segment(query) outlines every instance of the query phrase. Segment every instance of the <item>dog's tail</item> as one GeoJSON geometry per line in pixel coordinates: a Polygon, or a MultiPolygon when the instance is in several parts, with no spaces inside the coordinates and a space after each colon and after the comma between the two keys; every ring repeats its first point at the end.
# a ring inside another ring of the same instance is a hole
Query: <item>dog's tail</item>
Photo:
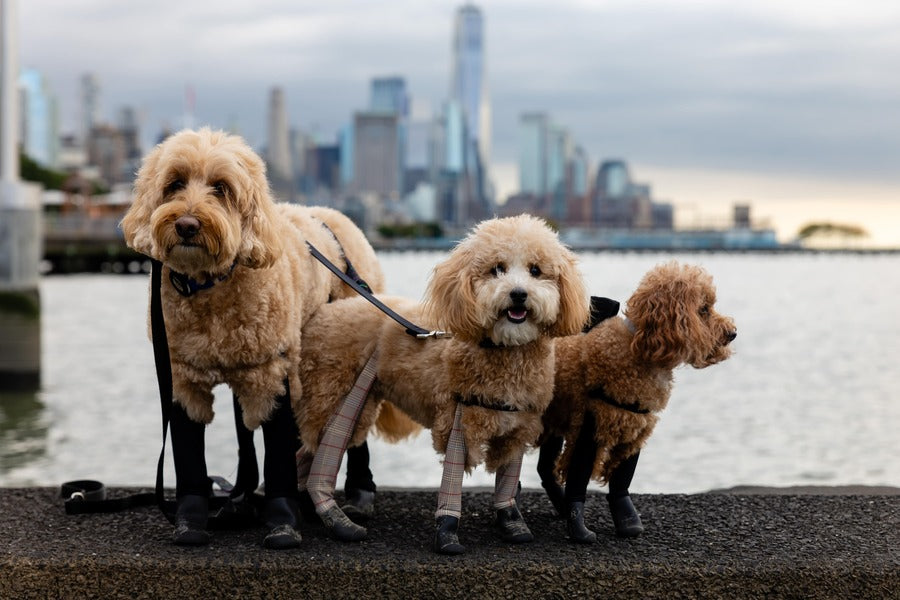
{"type": "Polygon", "coordinates": [[[380,411],[375,424],[375,432],[382,438],[391,443],[395,443],[418,434],[423,428],[398,408],[388,401],[383,401],[380,411]]]}

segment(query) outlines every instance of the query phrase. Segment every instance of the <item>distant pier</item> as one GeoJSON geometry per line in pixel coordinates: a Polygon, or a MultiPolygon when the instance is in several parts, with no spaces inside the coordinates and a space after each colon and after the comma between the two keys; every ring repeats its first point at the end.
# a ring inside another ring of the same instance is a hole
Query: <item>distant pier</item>
{"type": "MultiPolygon", "coordinates": [[[[119,224],[122,214],[92,216],[79,212],[51,212],[44,215],[43,273],[72,273],[81,272],[128,273],[149,272],[148,259],[127,247],[119,224]]],[[[900,249],[807,249],[794,245],[779,244],[766,233],[732,232],[725,230],[672,231],[580,230],[574,233],[564,232],[561,237],[573,250],[585,252],[658,252],[705,253],[709,252],[808,253],[896,254],[900,249]]],[[[448,251],[458,240],[450,238],[416,238],[382,239],[371,235],[370,240],[378,251],[448,251]]]]}
{"type": "Polygon", "coordinates": [[[70,213],[49,213],[45,215],[44,256],[43,269],[45,273],[103,272],[130,273],[144,271],[143,264],[148,258],[126,247],[124,236],[118,225],[122,215],[110,215],[95,217],[79,212],[70,213]]]}

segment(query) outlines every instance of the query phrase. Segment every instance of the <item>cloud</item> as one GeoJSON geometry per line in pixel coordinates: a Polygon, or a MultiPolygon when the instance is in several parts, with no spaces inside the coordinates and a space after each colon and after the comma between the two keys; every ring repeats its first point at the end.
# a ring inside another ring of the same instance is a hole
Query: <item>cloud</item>
{"type": "MultiPolygon", "coordinates": [[[[900,4],[878,0],[861,0],[856,3],[766,0],[745,4],[713,0],[650,2],[563,0],[551,4],[529,0],[494,0],[482,3],[486,21],[487,75],[491,90],[496,160],[515,160],[519,114],[544,109],[597,159],[621,155],[634,162],[701,168],[755,169],[900,181],[900,120],[896,116],[900,93],[895,74],[900,71],[900,4]]],[[[394,73],[406,77],[410,93],[438,108],[449,90],[452,28],[457,2],[398,0],[380,2],[339,0],[331,2],[268,0],[251,3],[166,0],[147,2],[31,0],[20,3],[23,62],[44,72],[59,95],[66,124],[77,123],[79,75],[92,70],[100,77],[107,115],[126,103],[140,107],[152,134],[164,120],[177,126],[187,83],[195,88],[197,119],[221,127],[236,121],[253,144],[263,144],[268,88],[284,87],[292,124],[328,137],[367,104],[369,78],[394,73]]]]}

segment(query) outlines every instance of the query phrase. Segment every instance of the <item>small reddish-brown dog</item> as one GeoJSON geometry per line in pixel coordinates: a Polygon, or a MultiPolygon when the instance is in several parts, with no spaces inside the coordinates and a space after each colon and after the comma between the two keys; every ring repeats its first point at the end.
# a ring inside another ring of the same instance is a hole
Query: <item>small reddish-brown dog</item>
{"type": "MultiPolygon", "coordinates": [[[[672,389],[674,368],[684,363],[700,369],[728,359],[731,352],[730,342],[737,336],[734,321],[715,311],[716,293],[711,276],[700,267],[669,262],[648,271],[627,303],[623,318],[610,316],[584,333],[556,340],[556,369],[554,399],[546,412],[538,468],[542,483],[558,513],[566,518],[569,537],[576,542],[591,543],[597,536],[584,525],[584,499],[589,478],[609,484],[609,503],[618,536],[634,537],[644,530],[628,492],[640,450],[654,430],[660,412],[666,407],[672,389]]],[[[618,311],[618,303],[612,303],[612,316],[618,311]]]]}

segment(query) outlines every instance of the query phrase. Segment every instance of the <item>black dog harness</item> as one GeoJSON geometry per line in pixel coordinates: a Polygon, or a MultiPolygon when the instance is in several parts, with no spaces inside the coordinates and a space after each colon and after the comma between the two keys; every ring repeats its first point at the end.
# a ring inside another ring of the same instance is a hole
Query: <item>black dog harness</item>
{"type": "Polygon", "coordinates": [[[588,390],[587,395],[589,398],[599,400],[611,406],[637,414],[650,414],[650,410],[641,408],[638,402],[630,403],[620,403],[608,394],[601,385],[595,387],[588,390]]]}
{"type": "Polygon", "coordinates": [[[456,402],[465,406],[475,406],[491,410],[510,412],[519,412],[518,408],[502,402],[494,402],[485,399],[477,395],[469,395],[463,396],[460,394],[454,394],[454,399],[456,402]]]}

